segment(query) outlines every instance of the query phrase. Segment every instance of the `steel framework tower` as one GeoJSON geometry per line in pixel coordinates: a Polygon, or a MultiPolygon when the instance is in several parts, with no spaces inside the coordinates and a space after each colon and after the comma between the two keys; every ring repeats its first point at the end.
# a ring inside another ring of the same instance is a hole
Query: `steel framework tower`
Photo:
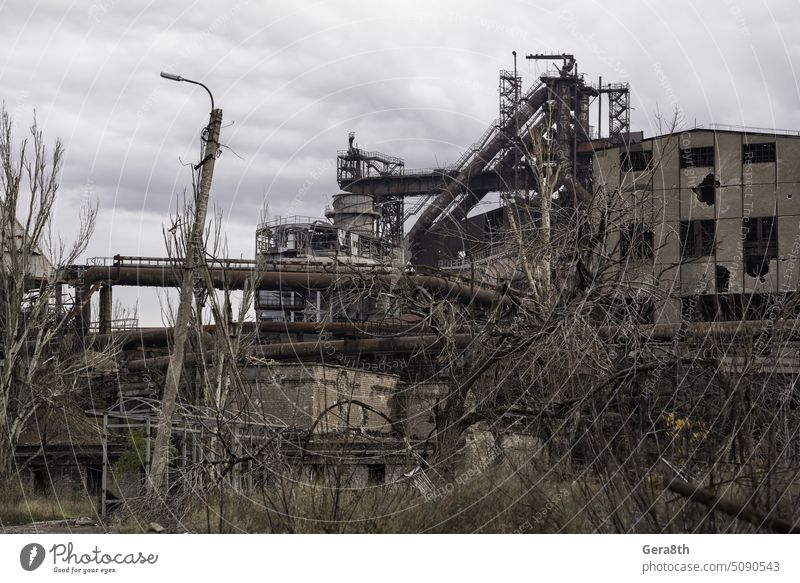
{"type": "Polygon", "coordinates": [[[614,83],[600,89],[601,91],[608,94],[609,106],[608,116],[609,136],[612,140],[625,140],[630,131],[630,114],[629,83],[614,83]]]}

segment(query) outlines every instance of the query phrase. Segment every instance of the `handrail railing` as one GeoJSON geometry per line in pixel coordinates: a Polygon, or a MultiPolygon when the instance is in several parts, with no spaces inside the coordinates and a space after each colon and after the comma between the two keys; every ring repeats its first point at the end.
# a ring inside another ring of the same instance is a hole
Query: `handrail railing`
{"type": "Polygon", "coordinates": [[[369,151],[358,148],[353,150],[338,150],[337,155],[342,158],[347,159],[350,157],[357,160],[375,160],[390,165],[397,165],[402,166],[405,161],[401,158],[389,155],[376,151],[369,151]]]}
{"type": "MultiPolygon", "coordinates": [[[[112,319],[109,324],[112,331],[131,330],[136,330],[139,326],[139,322],[138,318],[120,318],[118,319],[112,319]]],[[[95,332],[99,331],[100,327],[100,322],[96,321],[91,322],[89,327],[90,331],[95,332]]]]}
{"type": "Polygon", "coordinates": [[[331,224],[327,218],[323,217],[315,217],[300,215],[291,215],[289,216],[278,216],[268,221],[258,225],[257,229],[260,230],[266,228],[294,224],[311,224],[320,223],[331,224]]]}
{"type": "Polygon", "coordinates": [[[467,267],[474,263],[481,263],[506,257],[512,253],[512,249],[506,245],[498,248],[486,250],[479,253],[468,255],[463,258],[443,260],[439,260],[437,265],[441,269],[455,269],[467,267]]]}
{"type": "MultiPolygon", "coordinates": [[[[486,129],[479,139],[468,147],[455,162],[440,167],[420,168],[406,168],[402,166],[397,166],[387,175],[393,177],[406,177],[425,176],[434,174],[453,175],[465,167],[470,159],[484,148],[491,138],[502,128],[499,127],[500,119],[495,119],[486,129]]],[[[530,87],[524,95],[519,111],[524,112],[531,108],[526,101],[544,85],[540,82],[530,87]]],[[[353,181],[379,179],[386,178],[386,175],[371,174],[360,179],[353,179],[353,181]]],[[[360,155],[371,154],[392,158],[377,152],[367,152],[359,150],[360,155]]],[[[340,157],[347,155],[347,150],[340,150],[338,153],[340,157]]]]}
{"type": "MultiPolygon", "coordinates": [[[[118,255],[113,257],[95,257],[87,259],[87,265],[98,267],[116,267],[120,266],[129,267],[182,267],[184,264],[184,258],[180,257],[157,257],[135,256],[124,256],[118,255]]],[[[208,267],[217,268],[243,268],[254,269],[258,263],[254,260],[242,259],[225,259],[221,260],[207,260],[208,267]]]]}
{"type": "Polygon", "coordinates": [[[773,135],[779,135],[800,136],[800,130],[746,126],[741,126],[726,124],[711,123],[706,125],[698,125],[693,129],[707,129],[723,131],[733,131],[747,133],[747,132],[768,134],[773,135]]]}

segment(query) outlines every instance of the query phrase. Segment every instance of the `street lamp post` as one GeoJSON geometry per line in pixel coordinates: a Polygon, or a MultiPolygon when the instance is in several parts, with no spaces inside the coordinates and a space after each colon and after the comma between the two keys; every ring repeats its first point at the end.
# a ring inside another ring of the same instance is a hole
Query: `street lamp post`
{"type": "MultiPolygon", "coordinates": [[[[195,169],[200,171],[200,176],[195,204],[194,218],[185,252],[184,267],[181,283],[179,305],[173,332],[173,349],[167,371],[151,466],[149,473],[148,487],[151,494],[160,495],[166,492],[169,447],[172,428],[172,419],[176,407],[178,391],[185,355],[185,345],[190,325],[193,291],[199,282],[199,270],[205,260],[204,253],[203,236],[215,163],[219,150],[219,137],[222,119],[222,110],[214,108],[214,99],[210,90],[204,84],[172,74],[162,72],[160,77],[177,82],[186,82],[203,87],[208,93],[211,100],[211,110],[209,123],[204,132],[205,140],[202,156],[195,169]]],[[[198,304],[198,321],[200,316],[198,304]]]]}

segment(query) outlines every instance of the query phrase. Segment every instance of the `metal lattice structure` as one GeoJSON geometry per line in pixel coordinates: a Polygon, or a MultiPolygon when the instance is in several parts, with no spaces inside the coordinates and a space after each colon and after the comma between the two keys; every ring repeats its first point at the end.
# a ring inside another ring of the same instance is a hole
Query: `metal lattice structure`
{"type": "MultiPolygon", "coordinates": [[[[519,182],[516,171],[521,160],[522,145],[519,134],[519,128],[517,124],[517,115],[521,94],[522,78],[517,74],[515,62],[515,72],[501,70],[499,76],[499,126],[504,141],[497,158],[502,166],[512,169],[513,175],[513,180],[505,186],[506,193],[501,195],[501,200],[505,203],[516,195],[519,186],[519,182]]],[[[497,167],[498,171],[503,171],[504,167],[497,167]]]]}
{"type": "MultiPolygon", "coordinates": [[[[346,191],[348,186],[366,178],[397,176],[403,174],[405,164],[403,159],[374,151],[361,150],[355,142],[355,132],[350,132],[348,136],[348,149],[339,151],[337,157],[337,181],[346,191]]],[[[375,207],[381,212],[376,229],[376,235],[388,240],[399,241],[403,237],[404,209],[404,197],[395,195],[378,195],[372,193],[374,199],[375,207]]]]}
{"type": "Polygon", "coordinates": [[[522,78],[515,73],[505,70],[501,70],[499,76],[499,125],[502,129],[503,135],[506,141],[502,150],[503,154],[500,158],[506,158],[505,154],[511,154],[513,161],[517,159],[518,155],[517,149],[518,141],[517,130],[515,122],[515,117],[520,99],[522,78]]]}
{"type": "Polygon", "coordinates": [[[609,105],[608,116],[609,134],[609,138],[620,140],[624,139],[630,132],[630,103],[629,96],[630,92],[628,83],[616,83],[607,85],[603,92],[607,93],[609,105]]]}

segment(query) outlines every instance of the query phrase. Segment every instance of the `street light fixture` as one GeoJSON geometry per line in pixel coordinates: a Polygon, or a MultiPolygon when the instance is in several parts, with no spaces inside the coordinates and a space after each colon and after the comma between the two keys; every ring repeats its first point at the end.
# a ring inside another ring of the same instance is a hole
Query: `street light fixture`
{"type": "Polygon", "coordinates": [[[203,87],[208,93],[211,100],[211,108],[213,113],[214,107],[214,99],[212,94],[208,87],[202,83],[192,80],[184,78],[182,76],[169,73],[165,72],[161,72],[160,75],[163,78],[174,81],[179,82],[185,82],[197,85],[203,87]]]}

